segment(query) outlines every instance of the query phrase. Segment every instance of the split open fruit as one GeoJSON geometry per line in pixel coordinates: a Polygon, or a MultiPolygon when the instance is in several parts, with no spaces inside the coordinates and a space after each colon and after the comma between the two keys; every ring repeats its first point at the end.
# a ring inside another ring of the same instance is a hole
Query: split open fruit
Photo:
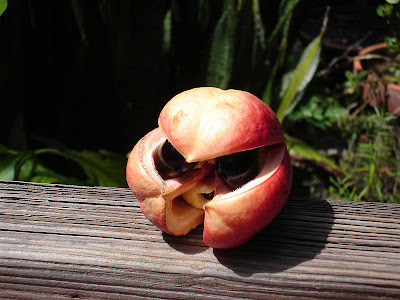
{"type": "Polygon", "coordinates": [[[128,159],[126,174],[129,187],[137,197],[144,215],[156,226],[167,233],[175,235],[185,235],[204,221],[203,241],[206,245],[217,248],[230,248],[238,246],[247,241],[274,219],[282,208],[287,199],[291,188],[292,170],[284,139],[282,127],[270,107],[255,96],[247,92],[235,90],[225,90],[209,87],[201,87],[192,89],[178,94],[165,105],[159,116],[159,127],[147,134],[135,145],[128,159]]]}

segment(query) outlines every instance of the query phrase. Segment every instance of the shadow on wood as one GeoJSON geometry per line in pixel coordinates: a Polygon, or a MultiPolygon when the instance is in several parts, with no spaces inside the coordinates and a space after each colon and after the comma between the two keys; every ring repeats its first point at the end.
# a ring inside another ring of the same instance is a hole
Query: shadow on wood
{"type": "MultiPolygon", "coordinates": [[[[241,276],[250,276],[255,273],[274,273],[286,270],[312,259],[324,249],[334,221],[334,212],[332,206],[325,200],[320,199],[310,200],[305,202],[299,199],[289,199],[287,203],[277,218],[248,242],[239,247],[231,249],[214,249],[213,252],[218,261],[223,265],[241,276]],[[320,209],[316,212],[315,207],[320,209]],[[315,226],[317,221],[319,226],[315,226]]],[[[202,236],[203,226],[201,225],[185,236],[176,237],[163,233],[163,239],[174,249],[185,254],[196,254],[209,249],[202,241],[202,236]]]]}
{"type": "Polygon", "coordinates": [[[204,244],[202,240],[203,225],[199,225],[198,227],[191,231],[187,235],[181,236],[176,236],[170,235],[164,232],[162,234],[164,241],[172,248],[184,254],[192,255],[206,251],[209,247],[204,244]]]}
{"type": "Polygon", "coordinates": [[[312,259],[324,249],[334,221],[334,213],[330,204],[324,200],[316,200],[304,203],[300,200],[290,199],[276,220],[259,233],[248,242],[238,248],[230,249],[214,249],[214,253],[219,262],[239,275],[244,276],[250,276],[255,273],[274,273],[281,272],[294,267],[304,262],[312,259]],[[314,204],[319,206],[325,214],[315,214],[314,204]],[[315,222],[319,222],[319,226],[315,226],[315,222]]]}

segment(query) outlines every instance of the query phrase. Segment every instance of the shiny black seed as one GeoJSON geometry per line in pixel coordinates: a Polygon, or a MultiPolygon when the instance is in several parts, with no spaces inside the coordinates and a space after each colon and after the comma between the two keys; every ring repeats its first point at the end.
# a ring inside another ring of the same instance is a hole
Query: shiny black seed
{"type": "Polygon", "coordinates": [[[257,156],[258,150],[254,149],[225,156],[217,158],[215,162],[217,174],[222,181],[231,189],[235,189],[240,187],[251,180],[256,177],[259,171],[258,169],[257,156]]]}
{"type": "Polygon", "coordinates": [[[214,191],[213,191],[209,193],[202,193],[202,196],[207,200],[212,200],[214,197],[214,191]]]}
{"type": "Polygon", "coordinates": [[[157,154],[155,158],[155,164],[158,171],[163,177],[170,178],[178,176],[183,173],[193,169],[195,164],[196,163],[187,163],[184,158],[170,142],[167,140],[158,150],[157,154]]]}

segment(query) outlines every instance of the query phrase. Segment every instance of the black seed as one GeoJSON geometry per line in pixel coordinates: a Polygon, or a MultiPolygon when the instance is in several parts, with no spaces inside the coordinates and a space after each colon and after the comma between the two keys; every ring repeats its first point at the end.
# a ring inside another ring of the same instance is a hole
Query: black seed
{"type": "Polygon", "coordinates": [[[202,193],[202,195],[205,199],[210,200],[214,198],[214,191],[213,191],[209,193],[202,193]]]}
{"type": "Polygon", "coordinates": [[[226,185],[232,189],[235,189],[243,185],[251,180],[256,177],[259,171],[258,169],[257,156],[258,150],[254,149],[225,156],[217,158],[215,163],[216,167],[216,171],[218,176],[226,185]]]}
{"type": "Polygon", "coordinates": [[[158,150],[157,154],[155,158],[155,164],[158,171],[163,177],[170,178],[175,177],[194,168],[195,163],[187,163],[184,158],[170,142],[167,140],[158,150]]]}

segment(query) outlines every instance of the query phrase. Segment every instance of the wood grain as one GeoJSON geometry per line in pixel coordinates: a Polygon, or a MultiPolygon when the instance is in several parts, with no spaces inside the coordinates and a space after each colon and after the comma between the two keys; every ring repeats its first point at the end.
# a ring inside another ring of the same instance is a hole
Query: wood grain
{"type": "Polygon", "coordinates": [[[390,204],[332,201],[316,199],[290,199],[277,219],[249,242],[235,249],[221,250],[208,248],[202,242],[202,228],[197,228],[186,237],[175,237],[164,234],[147,221],[140,211],[137,200],[128,189],[37,184],[20,182],[0,182],[0,299],[60,299],[71,298],[88,299],[274,299],[278,298],[309,299],[400,299],[400,205],[390,204]]]}

